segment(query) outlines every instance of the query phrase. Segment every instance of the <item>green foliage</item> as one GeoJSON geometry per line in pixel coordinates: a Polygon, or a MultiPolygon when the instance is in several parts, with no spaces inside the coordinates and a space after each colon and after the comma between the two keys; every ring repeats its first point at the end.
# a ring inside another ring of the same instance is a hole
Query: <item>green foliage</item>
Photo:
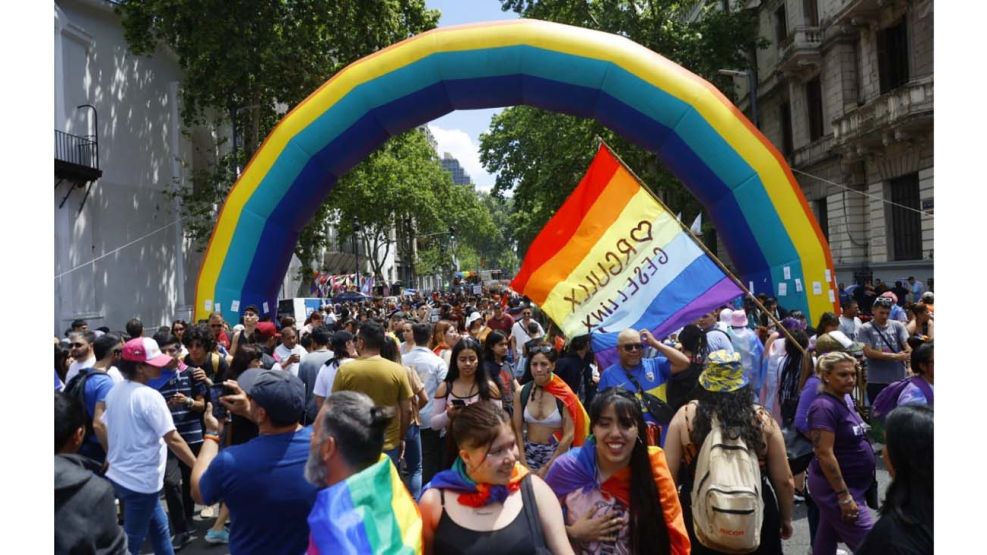
{"type": "MultiPolygon", "coordinates": [[[[425,0],[283,0],[265,3],[252,0],[124,0],[116,6],[132,53],[149,56],[162,46],[173,52],[185,74],[182,85],[182,116],[187,128],[205,124],[219,130],[230,124],[236,129],[241,144],[235,153],[221,154],[209,172],[196,168],[192,186],[179,191],[186,231],[202,249],[221,206],[235,179],[235,167],[242,167],[283,115],[285,108],[297,105],[335,73],[351,63],[382,48],[435,27],[440,13],[425,8],[425,0]]],[[[310,259],[325,239],[322,225],[307,227],[295,251],[304,259],[310,259]]],[[[323,206],[314,219],[323,221],[330,211],[323,206]]]]}
{"type": "MultiPolygon", "coordinates": [[[[599,144],[597,138],[605,140],[643,180],[674,210],[680,210],[688,224],[701,207],[697,200],[647,151],[622,139],[595,121],[552,113],[525,106],[507,108],[493,119],[489,132],[480,136],[481,160],[487,170],[498,175],[493,194],[499,197],[512,190],[514,203],[510,221],[519,252],[524,252],[539,231],[578,184],[599,144]]],[[[728,78],[715,74],[719,68],[747,68],[749,53],[761,44],[756,35],[756,18],[754,12],[736,9],[726,12],[719,9],[721,3],[707,2],[698,17],[686,17],[697,2],[663,0],[501,0],[502,9],[515,11],[523,16],[600,30],[624,36],[687,68],[731,94],[733,89],[728,78]]]]}

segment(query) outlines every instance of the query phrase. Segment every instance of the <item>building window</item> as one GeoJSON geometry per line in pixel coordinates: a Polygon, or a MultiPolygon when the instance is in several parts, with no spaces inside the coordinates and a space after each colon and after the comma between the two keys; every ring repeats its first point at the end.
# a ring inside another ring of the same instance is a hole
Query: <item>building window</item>
{"type": "Polygon", "coordinates": [[[776,43],[780,46],[784,43],[788,36],[786,8],[783,2],[777,9],[774,14],[775,20],[775,27],[776,43]]]}
{"type": "Polygon", "coordinates": [[[817,0],[803,0],[803,12],[805,25],[815,27],[819,25],[818,9],[817,4],[817,0]]]}
{"type": "Polygon", "coordinates": [[[780,116],[782,131],[782,152],[785,157],[790,159],[794,150],[792,127],[792,120],[791,107],[790,102],[786,101],[781,104],[780,109],[781,114],[780,116]]]}
{"type": "Polygon", "coordinates": [[[809,131],[810,141],[815,141],[822,137],[824,133],[822,95],[820,78],[817,77],[806,83],[806,101],[808,112],[809,131]]]}
{"type": "Polygon", "coordinates": [[[893,259],[897,261],[922,259],[921,215],[918,211],[920,207],[918,173],[912,173],[890,180],[891,208],[891,224],[890,231],[893,237],[893,259]]]}
{"type": "Polygon", "coordinates": [[[906,19],[903,17],[897,24],[884,29],[877,33],[877,45],[880,92],[884,94],[908,82],[909,75],[907,29],[906,19]]]}
{"type": "Polygon", "coordinates": [[[828,204],[827,197],[824,197],[815,201],[817,221],[824,236],[829,240],[828,209],[828,204]]]}

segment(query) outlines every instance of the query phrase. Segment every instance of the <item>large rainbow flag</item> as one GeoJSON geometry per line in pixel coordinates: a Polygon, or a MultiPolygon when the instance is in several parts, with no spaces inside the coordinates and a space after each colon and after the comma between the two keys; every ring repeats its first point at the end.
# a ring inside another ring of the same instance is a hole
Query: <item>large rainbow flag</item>
{"type": "Polygon", "coordinates": [[[590,333],[597,360],[603,368],[616,361],[616,343],[619,332],[627,328],[651,330],[655,337],[661,338],[705,313],[742,295],[743,291],[699,246],[676,218],[657,201],[605,145],[601,145],[586,174],[576,188],[531,244],[518,274],[510,286],[527,296],[544,310],[568,337],[590,333]]]}
{"type": "Polygon", "coordinates": [[[421,516],[416,504],[401,480],[397,470],[385,454],[377,463],[343,481],[320,491],[308,518],[310,539],[307,555],[419,554],[423,553],[421,516]]]}

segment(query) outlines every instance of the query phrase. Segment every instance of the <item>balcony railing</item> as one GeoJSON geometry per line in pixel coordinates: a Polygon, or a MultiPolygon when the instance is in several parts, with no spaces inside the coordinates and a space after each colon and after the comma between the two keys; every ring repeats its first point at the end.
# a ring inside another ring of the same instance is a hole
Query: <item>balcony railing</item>
{"type": "Polygon", "coordinates": [[[893,136],[906,135],[911,128],[925,128],[932,125],[934,90],[932,75],[910,82],[872,100],[838,118],[833,120],[834,142],[838,145],[863,140],[870,136],[876,142],[887,142],[885,137],[890,131],[893,136]]]}
{"type": "Polygon", "coordinates": [[[55,130],[55,159],[60,161],[99,170],[98,145],[95,141],[82,137],[55,130]]]}
{"type": "Polygon", "coordinates": [[[823,37],[823,31],[818,27],[799,26],[795,28],[781,45],[778,69],[785,73],[797,73],[803,70],[819,66],[821,59],[820,48],[823,37]]]}
{"type": "Polygon", "coordinates": [[[99,165],[99,156],[98,143],[90,139],[55,130],[54,134],[55,164],[55,173],[56,177],[69,179],[73,181],[87,182],[97,179],[102,175],[99,165]]]}

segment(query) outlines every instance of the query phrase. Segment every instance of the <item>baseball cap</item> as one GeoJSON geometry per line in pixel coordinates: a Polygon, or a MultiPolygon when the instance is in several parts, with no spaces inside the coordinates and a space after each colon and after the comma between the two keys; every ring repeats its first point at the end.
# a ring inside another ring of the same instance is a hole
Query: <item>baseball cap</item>
{"type": "Polygon", "coordinates": [[[466,320],[465,325],[467,328],[475,321],[481,319],[481,315],[477,312],[472,312],[466,320]]]}
{"type": "Polygon", "coordinates": [[[300,420],[305,409],[305,387],[303,382],[289,372],[282,370],[269,370],[254,368],[243,372],[236,381],[242,390],[255,402],[265,409],[272,420],[280,422],[296,422],[300,420]]]}
{"type": "Polygon", "coordinates": [[[276,337],[279,335],[276,327],[274,323],[269,321],[266,321],[258,323],[255,329],[255,334],[257,334],[261,337],[269,338],[272,337],[276,337]]]}
{"type": "Polygon", "coordinates": [[[132,339],[126,342],[122,351],[122,359],[128,361],[133,362],[144,363],[159,368],[163,368],[174,360],[172,357],[161,352],[157,343],[154,339],[146,337],[132,339]]]}

